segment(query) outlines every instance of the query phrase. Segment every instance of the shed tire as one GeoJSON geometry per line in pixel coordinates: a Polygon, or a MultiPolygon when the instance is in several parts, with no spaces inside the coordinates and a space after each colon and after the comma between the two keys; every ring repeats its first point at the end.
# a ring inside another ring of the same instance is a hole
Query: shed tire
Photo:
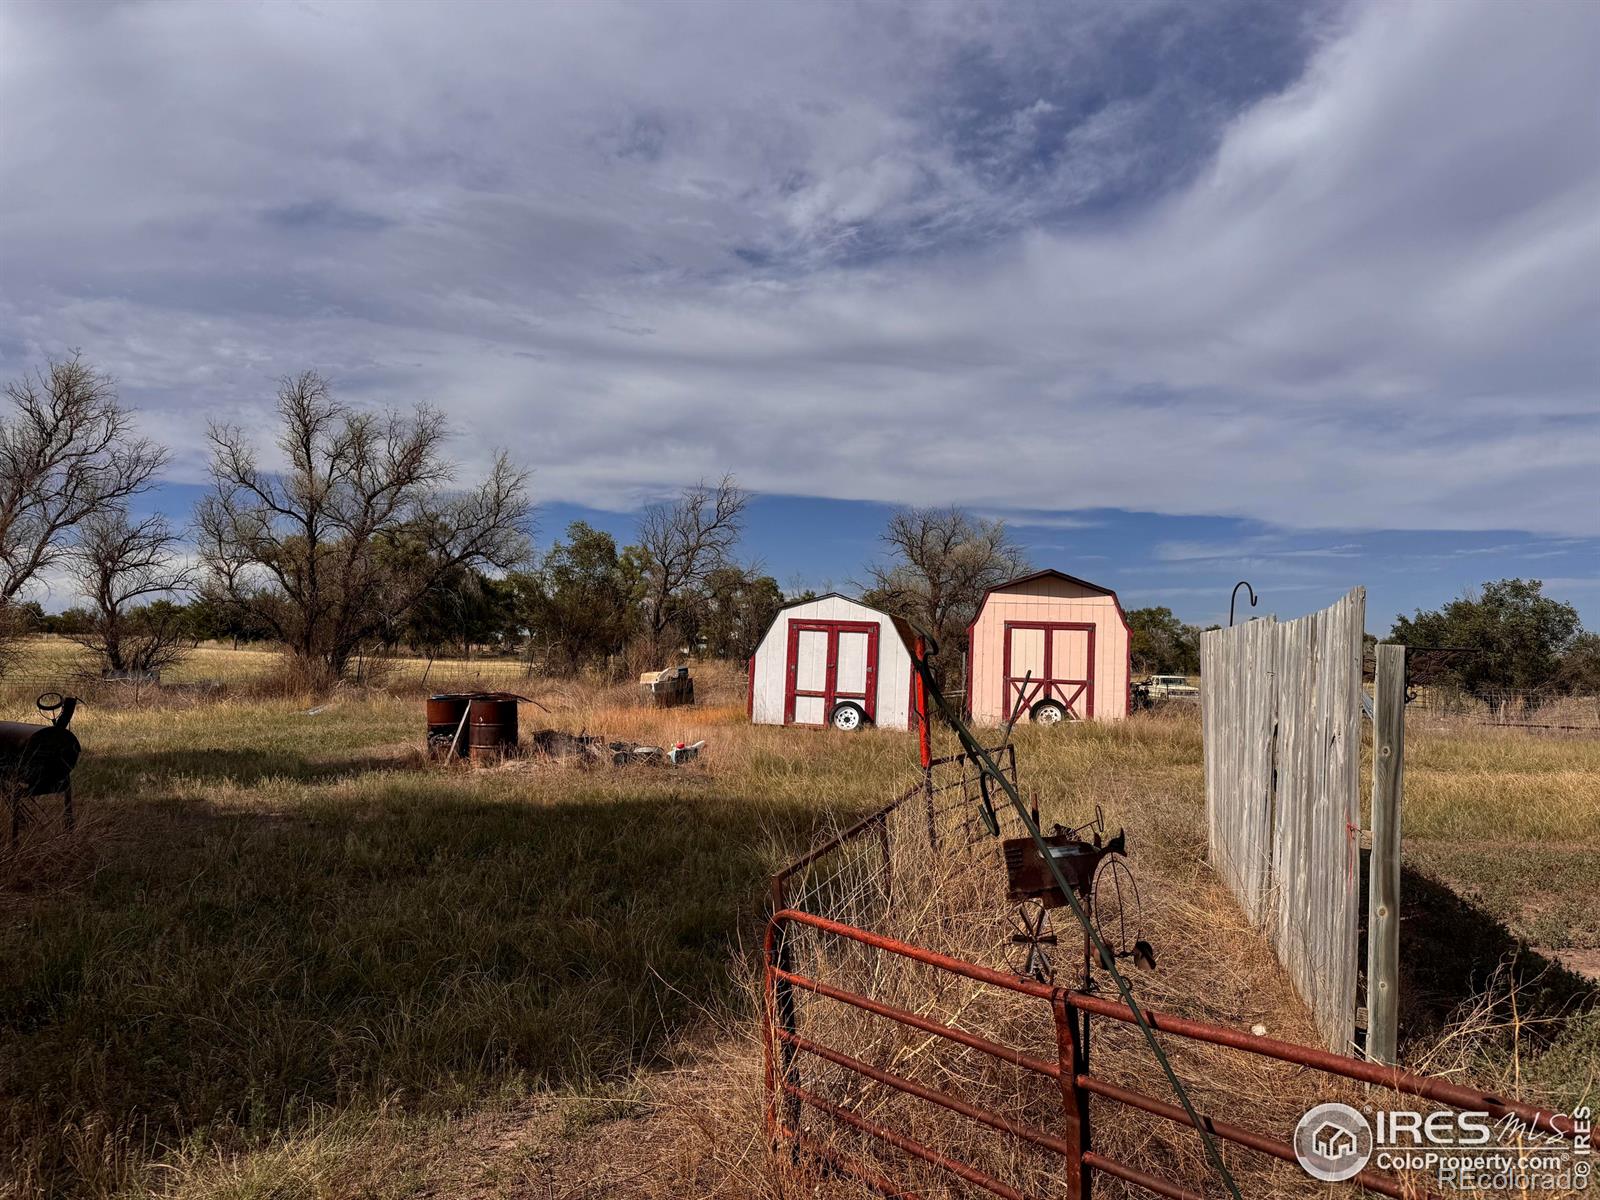
{"type": "Polygon", "coordinates": [[[1036,704],[1030,711],[1030,719],[1034,724],[1050,726],[1074,719],[1070,711],[1056,700],[1043,700],[1036,704]]]}
{"type": "Polygon", "coordinates": [[[842,732],[852,733],[857,732],[867,725],[867,718],[863,709],[857,704],[847,701],[836,704],[829,716],[829,723],[833,728],[842,732]]]}

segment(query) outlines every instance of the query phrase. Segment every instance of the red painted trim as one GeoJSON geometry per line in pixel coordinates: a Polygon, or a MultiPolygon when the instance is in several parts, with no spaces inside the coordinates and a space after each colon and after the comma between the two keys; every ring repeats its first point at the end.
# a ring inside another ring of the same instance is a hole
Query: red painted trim
{"type": "Polygon", "coordinates": [[[797,674],[798,629],[797,623],[790,621],[787,627],[785,670],[785,694],[783,724],[789,725],[794,723],[795,693],[797,674]]]}
{"type": "Polygon", "coordinates": [[[1056,699],[1072,714],[1082,698],[1084,711],[1077,714],[1082,720],[1094,719],[1096,624],[1080,622],[1007,621],[1003,625],[1002,680],[1003,690],[1003,711],[1008,717],[1021,698],[1023,710],[1030,710],[1043,699],[1056,699]],[[1012,634],[1018,629],[1039,629],[1044,635],[1042,675],[1029,680],[1025,690],[1022,677],[1013,677],[1011,662],[1012,634]],[[1058,677],[1053,672],[1054,636],[1057,631],[1081,631],[1087,634],[1086,679],[1058,677]]]}
{"type": "Polygon", "coordinates": [[[807,599],[790,600],[781,605],[760,642],[763,646],[780,622],[786,620],[786,614],[789,609],[812,604],[828,599],[841,599],[852,605],[879,615],[892,622],[909,655],[912,649],[914,634],[909,625],[902,619],[841,592],[834,591],[807,599]]]}
{"type": "Polygon", "coordinates": [[[756,655],[752,654],[748,661],[747,708],[747,718],[753,719],[753,702],[755,686],[755,673],[756,655]]]}
{"type": "Polygon", "coordinates": [[[1057,570],[1046,569],[1016,578],[987,589],[982,597],[974,620],[968,628],[969,643],[966,686],[966,708],[969,719],[973,711],[972,681],[975,674],[973,669],[975,630],[982,621],[989,598],[996,593],[1049,577],[1057,578],[1087,588],[1110,598],[1124,630],[1125,646],[1124,717],[1132,712],[1131,627],[1116,591],[1057,570]]]}
{"type": "Polygon", "coordinates": [[[868,720],[875,722],[876,708],[879,640],[882,626],[876,622],[806,620],[789,620],[784,723],[794,724],[796,696],[820,697],[824,703],[824,724],[835,706],[842,700],[860,701],[868,720]],[[841,633],[864,633],[867,639],[864,692],[840,692],[837,681],[838,640],[841,633]],[[799,634],[804,631],[824,633],[827,637],[823,690],[802,690],[797,689],[797,657],[799,634]]]}
{"type": "MultiPolygon", "coordinates": [[[[911,674],[911,693],[912,712],[917,722],[920,764],[926,771],[932,762],[930,724],[923,679],[914,662],[911,674]]],[[[914,653],[919,661],[926,662],[926,640],[920,635],[915,638],[914,653]]]]}

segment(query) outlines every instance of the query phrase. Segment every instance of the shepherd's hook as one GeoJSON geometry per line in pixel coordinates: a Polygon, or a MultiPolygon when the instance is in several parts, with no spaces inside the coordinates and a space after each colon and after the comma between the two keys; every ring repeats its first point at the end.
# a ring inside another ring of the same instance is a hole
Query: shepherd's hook
{"type": "Polygon", "coordinates": [[[1239,588],[1243,587],[1248,590],[1250,607],[1255,607],[1258,602],[1258,597],[1253,588],[1248,581],[1241,580],[1236,584],[1230,597],[1229,627],[1234,626],[1234,608],[1239,588]]]}

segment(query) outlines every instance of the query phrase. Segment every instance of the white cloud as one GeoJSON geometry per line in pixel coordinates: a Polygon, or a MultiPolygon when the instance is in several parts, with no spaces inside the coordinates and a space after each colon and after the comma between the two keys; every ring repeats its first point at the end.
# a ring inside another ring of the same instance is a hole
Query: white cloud
{"type": "Polygon", "coordinates": [[[0,366],[8,375],[72,345],[115,372],[189,479],[199,474],[204,417],[264,424],[274,376],[315,364],[363,400],[444,402],[464,432],[464,456],[506,443],[537,468],[541,494],[611,507],[724,468],[761,490],[1008,510],[1111,507],[1250,516],[1291,526],[1493,528],[1584,534],[1597,531],[1600,123],[1591,77],[1600,7],[1514,6],[1368,4],[1305,37],[1325,40],[1291,87],[1238,106],[1189,82],[1123,95],[1097,109],[1069,89],[1135,45],[1160,67],[1158,30],[1184,11],[1114,4],[1038,12],[1020,6],[394,5],[10,7],[0,12],[0,366]],[[1161,141],[1164,113],[1208,113],[1215,137],[1161,141]]]}

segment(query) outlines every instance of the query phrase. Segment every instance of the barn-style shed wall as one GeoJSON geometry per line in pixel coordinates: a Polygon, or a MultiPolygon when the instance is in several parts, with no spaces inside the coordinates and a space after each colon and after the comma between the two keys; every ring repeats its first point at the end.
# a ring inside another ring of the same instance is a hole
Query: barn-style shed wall
{"type": "MultiPolygon", "coordinates": [[[[1068,673],[1081,678],[1083,659],[1093,658],[1092,714],[1085,702],[1074,715],[1096,719],[1119,719],[1128,715],[1130,675],[1128,625],[1114,592],[1051,570],[1004,584],[989,592],[970,631],[967,704],[975,724],[1000,724],[1010,717],[1016,689],[1007,701],[1008,622],[1013,628],[1009,641],[1014,658],[1022,656],[1024,641],[1033,662],[1041,661],[1045,631],[1031,628],[1038,625],[1051,626],[1053,658],[1072,662],[1070,669],[1052,661],[1057,674],[1068,673]],[[1080,633],[1055,629],[1060,626],[1088,627],[1080,633]]],[[[1021,666],[1013,668],[1016,676],[1026,673],[1021,666]]]]}
{"type": "Polygon", "coordinates": [[[785,724],[789,680],[790,624],[796,621],[877,625],[873,724],[880,728],[903,729],[911,727],[911,657],[900,629],[890,615],[838,594],[789,606],[781,610],[751,658],[748,708],[753,724],[785,724]]]}

